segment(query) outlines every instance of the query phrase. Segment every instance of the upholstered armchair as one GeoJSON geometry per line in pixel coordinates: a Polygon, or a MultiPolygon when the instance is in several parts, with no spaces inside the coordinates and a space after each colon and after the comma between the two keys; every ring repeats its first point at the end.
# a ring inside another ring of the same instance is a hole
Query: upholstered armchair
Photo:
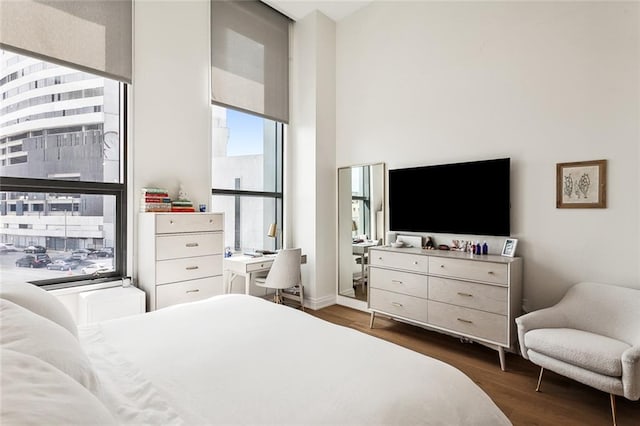
{"type": "Polygon", "coordinates": [[[615,395],[623,396],[631,400],[640,400],[640,290],[598,283],[582,282],[571,287],[560,301],[554,306],[529,313],[516,318],[520,348],[523,357],[541,367],[536,391],[539,391],[544,369],[550,370],[610,394],[613,424],[616,425],[615,395]]]}

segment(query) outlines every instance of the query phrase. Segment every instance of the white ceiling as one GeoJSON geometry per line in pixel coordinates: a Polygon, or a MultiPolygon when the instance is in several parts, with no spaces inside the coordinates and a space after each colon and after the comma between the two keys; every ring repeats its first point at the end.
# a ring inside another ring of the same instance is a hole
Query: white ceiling
{"type": "Polygon", "coordinates": [[[336,22],[371,2],[372,1],[350,0],[337,1],[325,0],[261,0],[265,3],[294,20],[298,20],[304,17],[313,11],[318,10],[336,22]]]}

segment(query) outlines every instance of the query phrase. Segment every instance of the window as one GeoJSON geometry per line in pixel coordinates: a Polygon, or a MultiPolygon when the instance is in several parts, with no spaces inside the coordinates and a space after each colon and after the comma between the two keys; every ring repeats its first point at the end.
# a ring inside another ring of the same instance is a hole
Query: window
{"type": "Polygon", "coordinates": [[[282,178],[283,140],[284,124],[249,114],[217,106],[212,106],[213,121],[212,139],[212,211],[225,212],[225,246],[237,251],[261,249],[274,250],[282,247],[282,178]],[[275,223],[278,228],[275,237],[268,236],[270,225],[275,223]]]}
{"type": "Polygon", "coordinates": [[[352,213],[353,227],[355,235],[365,235],[372,236],[371,223],[371,205],[370,174],[370,168],[367,166],[361,166],[359,167],[352,167],[352,213]]]}
{"type": "Polygon", "coordinates": [[[0,242],[13,244],[17,251],[0,254],[1,282],[32,282],[38,285],[73,285],[93,283],[86,267],[92,264],[102,264],[111,270],[98,278],[124,275],[125,271],[126,216],[125,135],[126,101],[127,87],[124,83],[0,49],[0,158],[2,162],[0,169],[0,242]],[[65,271],[25,267],[19,260],[30,246],[42,246],[51,261],[66,260],[69,268],[65,271]],[[72,255],[76,249],[87,249],[90,255],[82,258],[72,255]],[[114,256],[99,256],[107,251],[114,256]]]}

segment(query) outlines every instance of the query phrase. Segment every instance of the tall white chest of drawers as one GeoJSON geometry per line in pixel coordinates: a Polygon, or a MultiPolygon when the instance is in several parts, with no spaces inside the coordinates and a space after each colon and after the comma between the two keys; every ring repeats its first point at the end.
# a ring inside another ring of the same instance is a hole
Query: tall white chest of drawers
{"type": "Polygon", "coordinates": [[[222,263],[224,247],[224,235],[223,231],[224,219],[223,213],[140,213],[138,225],[138,285],[146,292],[147,306],[150,311],[176,304],[204,299],[224,292],[222,263]]]}
{"type": "Polygon", "coordinates": [[[472,255],[467,253],[406,248],[376,247],[369,250],[370,267],[369,272],[370,284],[368,306],[371,311],[371,328],[377,313],[403,320],[453,335],[467,338],[498,350],[501,369],[505,369],[505,349],[515,350],[517,331],[514,319],[521,313],[522,259],[491,255],[472,255]]]}

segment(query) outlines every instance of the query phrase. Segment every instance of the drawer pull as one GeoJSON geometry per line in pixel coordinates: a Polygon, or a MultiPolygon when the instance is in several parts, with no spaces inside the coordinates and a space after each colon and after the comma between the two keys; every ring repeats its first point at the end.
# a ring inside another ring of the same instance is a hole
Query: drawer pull
{"type": "Polygon", "coordinates": [[[210,218],[209,223],[213,223],[213,219],[211,219],[210,218]]]}
{"type": "Polygon", "coordinates": [[[200,268],[197,266],[189,266],[184,269],[189,270],[195,270],[200,268]]]}
{"type": "Polygon", "coordinates": [[[439,266],[442,268],[446,267],[442,264],[439,266]]]}
{"type": "Polygon", "coordinates": [[[394,283],[402,285],[403,283],[402,281],[398,280],[392,280],[391,279],[392,283],[394,283]]]}
{"type": "Polygon", "coordinates": [[[396,302],[391,302],[392,305],[398,307],[402,307],[404,306],[400,303],[396,302]]]}
{"type": "Polygon", "coordinates": [[[488,274],[492,275],[495,273],[492,271],[488,271],[488,274]]]}
{"type": "Polygon", "coordinates": [[[416,261],[414,261],[413,264],[416,265],[419,263],[416,261]]]}
{"type": "Polygon", "coordinates": [[[169,221],[170,224],[174,224],[174,221],[172,220],[169,221]]]}
{"type": "Polygon", "coordinates": [[[468,297],[473,297],[473,295],[468,293],[458,292],[457,293],[458,295],[468,297]]]}
{"type": "Polygon", "coordinates": [[[474,322],[472,321],[460,318],[457,318],[458,321],[466,323],[471,324],[474,322]]]}
{"type": "Polygon", "coordinates": [[[383,260],[383,258],[382,257],[378,257],[378,260],[383,260]]]}
{"type": "Polygon", "coordinates": [[[197,247],[200,245],[197,243],[186,243],[185,246],[188,247],[197,247]]]}
{"type": "Polygon", "coordinates": [[[199,292],[199,289],[194,289],[190,290],[187,290],[186,293],[194,293],[199,292]]]}

